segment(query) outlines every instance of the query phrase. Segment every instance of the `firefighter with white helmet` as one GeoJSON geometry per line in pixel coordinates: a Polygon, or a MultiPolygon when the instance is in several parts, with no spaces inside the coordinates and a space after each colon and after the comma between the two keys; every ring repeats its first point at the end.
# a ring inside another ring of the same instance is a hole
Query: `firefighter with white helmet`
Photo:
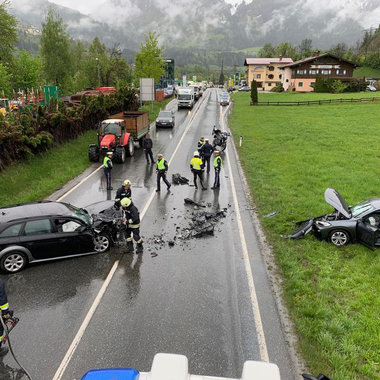
{"type": "Polygon", "coordinates": [[[136,206],[135,206],[130,198],[124,197],[120,202],[123,212],[123,222],[126,227],[125,233],[127,242],[127,253],[133,253],[134,251],[133,243],[132,238],[137,243],[137,247],[136,252],[138,253],[143,251],[143,242],[140,236],[140,221],[139,212],[136,206]]]}
{"type": "Polygon", "coordinates": [[[124,180],[121,187],[117,190],[115,198],[115,208],[118,209],[120,208],[120,202],[123,198],[127,198],[131,199],[132,194],[131,191],[131,182],[129,179],[125,179],[127,180],[124,180]]]}

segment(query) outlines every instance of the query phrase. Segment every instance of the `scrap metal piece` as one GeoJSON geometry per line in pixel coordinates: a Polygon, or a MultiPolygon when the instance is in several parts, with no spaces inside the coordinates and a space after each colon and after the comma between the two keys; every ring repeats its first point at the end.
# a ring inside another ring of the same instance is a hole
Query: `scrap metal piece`
{"type": "Polygon", "coordinates": [[[206,206],[196,202],[189,198],[185,198],[184,200],[185,204],[188,204],[196,206],[205,208],[206,206]]]}
{"type": "Polygon", "coordinates": [[[176,184],[177,185],[184,184],[188,184],[190,180],[185,177],[181,176],[181,174],[177,173],[172,175],[172,183],[176,184]]]}

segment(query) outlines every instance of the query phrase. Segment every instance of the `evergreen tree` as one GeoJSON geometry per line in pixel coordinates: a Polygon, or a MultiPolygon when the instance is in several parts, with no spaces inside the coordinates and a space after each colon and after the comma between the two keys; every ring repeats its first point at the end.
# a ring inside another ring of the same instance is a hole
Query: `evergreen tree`
{"type": "Polygon", "coordinates": [[[265,43],[263,47],[259,50],[259,57],[264,58],[271,58],[275,57],[276,53],[276,51],[272,44],[270,43],[265,43]]]}
{"type": "Polygon", "coordinates": [[[59,86],[64,91],[65,83],[70,74],[71,70],[70,40],[68,35],[66,32],[66,28],[63,24],[62,18],[55,12],[54,8],[50,7],[47,14],[45,21],[42,25],[41,46],[41,56],[43,64],[44,72],[47,81],[51,84],[59,86]]]}
{"type": "Polygon", "coordinates": [[[252,80],[251,85],[251,102],[252,104],[256,104],[258,103],[258,99],[257,82],[254,80],[252,80]]]}
{"type": "Polygon", "coordinates": [[[0,63],[6,65],[12,63],[12,57],[15,46],[14,46],[17,41],[17,30],[16,26],[17,24],[16,20],[13,16],[8,13],[7,8],[9,4],[8,0],[0,3],[0,63]]]}

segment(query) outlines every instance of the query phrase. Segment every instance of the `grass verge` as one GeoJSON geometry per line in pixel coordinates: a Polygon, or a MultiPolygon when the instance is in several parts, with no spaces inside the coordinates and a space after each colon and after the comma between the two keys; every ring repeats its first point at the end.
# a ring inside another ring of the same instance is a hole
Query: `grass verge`
{"type": "MultiPolygon", "coordinates": [[[[299,335],[300,349],[311,372],[324,373],[335,380],[352,379],[380,379],[380,295],[380,250],[371,251],[359,244],[354,244],[339,249],[326,242],[321,242],[312,236],[296,241],[284,240],[279,235],[294,232],[294,222],[333,211],[325,202],[323,195],[328,186],[338,190],[350,205],[367,199],[379,197],[380,159],[378,144],[380,137],[380,108],[378,103],[288,107],[249,107],[249,94],[233,94],[234,108],[229,120],[229,125],[235,137],[244,136],[243,145],[238,150],[260,218],[284,279],[284,291],[287,304],[299,335]],[[262,217],[272,211],[280,211],[273,217],[262,217]]],[[[292,95],[300,100],[321,99],[324,94],[258,94],[261,101],[269,100],[274,96],[287,101],[292,95]]],[[[337,96],[362,97],[366,93],[354,94],[340,94],[337,96]]]]}
{"type": "Polygon", "coordinates": [[[96,131],[92,130],[88,131],[77,139],[61,145],[21,163],[16,163],[10,166],[0,173],[0,206],[35,201],[43,199],[71,179],[78,175],[90,165],[88,157],[88,146],[96,141],[96,131]]]}

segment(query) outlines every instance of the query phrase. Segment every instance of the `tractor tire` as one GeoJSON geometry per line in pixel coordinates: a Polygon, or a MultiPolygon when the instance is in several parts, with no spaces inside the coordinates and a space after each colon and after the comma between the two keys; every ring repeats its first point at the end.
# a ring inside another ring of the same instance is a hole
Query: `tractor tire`
{"type": "Polygon", "coordinates": [[[116,162],[119,163],[124,163],[126,158],[126,152],[123,146],[119,145],[117,145],[115,150],[114,157],[116,162]]]}
{"type": "Polygon", "coordinates": [[[131,135],[128,141],[128,143],[125,147],[126,156],[131,157],[134,155],[134,149],[135,149],[134,145],[134,141],[132,136],[131,135]]]}
{"type": "Polygon", "coordinates": [[[100,153],[99,151],[99,147],[96,145],[90,145],[88,154],[89,156],[89,160],[92,162],[98,162],[99,160],[100,153]]]}

